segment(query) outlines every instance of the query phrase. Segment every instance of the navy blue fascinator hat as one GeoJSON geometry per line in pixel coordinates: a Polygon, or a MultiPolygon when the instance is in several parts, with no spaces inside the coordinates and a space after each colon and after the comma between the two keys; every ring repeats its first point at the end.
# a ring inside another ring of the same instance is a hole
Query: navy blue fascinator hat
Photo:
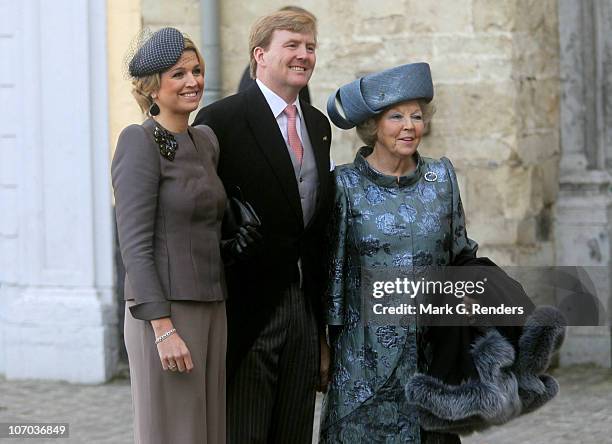
{"type": "Polygon", "coordinates": [[[328,116],[337,127],[344,129],[349,129],[380,113],[386,108],[394,104],[410,100],[422,99],[430,103],[434,94],[430,68],[427,63],[413,63],[392,68],[379,72],[367,75],[351,82],[341,87],[328,98],[327,105],[328,116]]]}
{"type": "Polygon", "coordinates": [[[180,58],[184,50],[185,42],[183,34],[175,28],[167,27],[157,31],[141,43],[131,59],[128,67],[130,76],[135,77],[141,77],[164,71],[173,66],[180,58]]]}

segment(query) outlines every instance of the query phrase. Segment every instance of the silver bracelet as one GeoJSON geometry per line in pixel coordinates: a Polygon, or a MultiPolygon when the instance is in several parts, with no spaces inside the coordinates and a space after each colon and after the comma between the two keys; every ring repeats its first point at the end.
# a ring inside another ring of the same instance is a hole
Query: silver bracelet
{"type": "Polygon", "coordinates": [[[176,332],[176,328],[172,328],[172,329],[166,332],[160,336],[156,338],[155,342],[156,346],[158,344],[176,332]]]}

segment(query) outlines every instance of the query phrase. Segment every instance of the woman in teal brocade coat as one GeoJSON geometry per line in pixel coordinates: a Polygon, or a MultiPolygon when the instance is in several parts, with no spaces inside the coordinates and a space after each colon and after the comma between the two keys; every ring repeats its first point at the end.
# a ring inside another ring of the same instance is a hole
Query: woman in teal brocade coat
{"type": "Polygon", "coordinates": [[[346,129],[356,125],[358,133],[367,146],[361,147],[352,164],[339,166],[335,171],[336,190],[331,229],[332,261],[327,313],[332,351],[332,377],[323,407],[320,437],[321,443],[455,443],[460,442],[456,435],[425,432],[420,428],[417,412],[407,403],[404,388],[415,371],[426,371],[427,362],[422,349],[418,324],[383,323],[373,317],[364,299],[361,284],[366,271],[379,281],[402,276],[418,281],[429,266],[446,266],[458,255],[476,255],[477,244],[467,237],[464,215],[455,170],[447,158],[437,160],[421,156],[417,150],[430,109],[433,90],[428,64],[420,63],[402,66],[367,76],[339,89],[328,101],[328,112],[334,124],[346,129]]]}

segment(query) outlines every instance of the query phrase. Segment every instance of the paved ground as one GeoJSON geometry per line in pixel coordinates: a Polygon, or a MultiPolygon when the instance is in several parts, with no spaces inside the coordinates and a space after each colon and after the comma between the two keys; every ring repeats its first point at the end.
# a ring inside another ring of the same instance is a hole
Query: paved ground
{"type": "MultiPolygon", "coordinates": [[[[100,443],[119,444],[132,442],[131,422],[132,418],[129,383],[127,379],[119,378],[107,384],[95,386],[73,385],[64,383],[32,381],[7,381],[0,378],[0,422],[25,421],[70,422],[70,438],[45,441],[60,444],[65,442],[91,444],[100,443]]],[[[580,366],[562,369],[555,372],[561,386],[561,393],[557,398],[539,411],[484,434],[462,439],[465,444],[565,444],[574,443],[597,444],[612,443],[612,370],[580,366]]],[[[0,439],[0,442],[11,444],[23,443],[30,444],[45,442],[39,439],[0,439]]]]}

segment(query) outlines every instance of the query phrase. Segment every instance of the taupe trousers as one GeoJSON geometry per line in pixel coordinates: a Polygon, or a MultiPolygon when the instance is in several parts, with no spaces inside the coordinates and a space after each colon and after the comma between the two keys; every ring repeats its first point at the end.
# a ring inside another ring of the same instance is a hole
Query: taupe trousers
{"type": "Polygon", "coordinates": [[[127,301],[125,315],[125,341],[128,352],[134,413],[134,431],[136,444],[222,444],[226,442],[225,355],[227,340],[225,302],[173,301],[171,305],[171,317],[174,325],[190,351],[195,368],[188,374],[163,370],[158,353],[153,330],[149,321],[134,319],[129,308],[135,301],[127,301]]]}

